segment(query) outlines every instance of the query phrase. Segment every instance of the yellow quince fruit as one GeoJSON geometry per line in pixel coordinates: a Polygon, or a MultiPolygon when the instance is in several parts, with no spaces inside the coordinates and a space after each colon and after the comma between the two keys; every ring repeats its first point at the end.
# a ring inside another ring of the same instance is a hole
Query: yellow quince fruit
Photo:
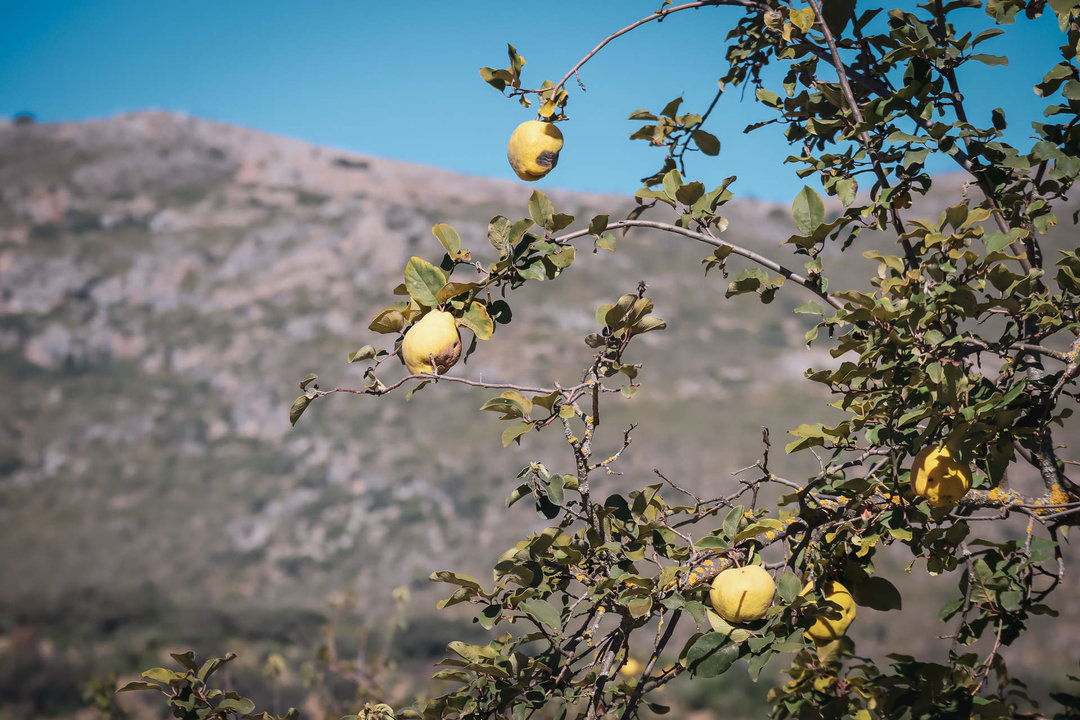
{"type": "Polygon", "coordinates": [[[825,587],[824,600],[834,605],[825,609],[825,614],[819,615],[816,621],[804,634],[820,646],[836,640],[843,636],[856,615],[856,609],[854,601],[849,591],[840,582],[832,581],[825,587]]]}
{"type": "Polygon", "coordinates": [[[440,310],[433,310],[424,316],[407,331],[401,346],[401,353],[406,366],[411,374],[428,373],[445,373],[458,361],[462,349],[460,337],[454,316],[450,313],[440,310]]]}
{"type": "Polygon", "coordinates": [[[563,137],[561,132],[553,123],[530,120],[519,125],[512,134],[508,146],[508,159],[515,173],[522,179],[528,181],[536,181],[548,174],[557,164],[559,153],[563,145],[563,137]]]}
{"type": "Polygon", "coordinates": [[[925,498],[933,507],[946,507],[958,502],[968,491],[973,483],[970,469],[955,459],[947,446],[932,447],[925,448],[915,456],[910,474],[912,488],[916,495],[925,498]]]}
{"type": "Polygon", "coordinates": [[[775,582],[765,569],[757,564],[743,567],[727,569],[719,573],[713,580],[710,592],[710,600],[716,612],[729,623],[740,623],[758,620],[764,617],[773,600],[775,592],[775,582]]]}

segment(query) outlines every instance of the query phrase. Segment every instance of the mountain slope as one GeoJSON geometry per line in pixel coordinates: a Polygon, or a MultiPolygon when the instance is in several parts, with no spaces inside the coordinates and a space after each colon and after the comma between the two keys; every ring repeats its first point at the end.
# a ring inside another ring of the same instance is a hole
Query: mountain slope
{"type": "MultiPolygon", "coordinates": [[[[440,383],[412,398],[335,396],[313,405],[294,429],[286,416],[301,376],[316,370],[326,386],[360,386],[364,368],[344,364],[347,353],[363,344],[391,345],[366,329],[373,314],[391,301],[405,261],[414,254],[436,261],[442,252],[430,229],[435,222],[451,222],[477,257],[489,251],[485,232],[491,216],[523,217],[531,187],[336,151],[194,118],[154,112],[78,124],[0,127],[0,381],[8,390],[0,437],[0,633],[35,625],[59,636],[99,641],[132,626],[160,625],[165,607],[242,636],[274,633],[268,613],[323,611],[328,594],[355,590],[374,619],[390,602],[389,588],[404,584],[422,595],[416,613],[426,617],[441,590],[426,581],[431,570],[450,568],[478,574],[540,519],[524,505],[503,508],[517,470],[538,458],[554,469],[570,461],[557,438],[530,433],[518,447],[502,452],[496,416],[475,411],[492,393],[440,383]]],[[[653,467],[690,488],[734,486],[731,473],[758,460],[762,425],[782,439],[784,430],[820,416],[824,396],[801,379],[805,368],[833,362],[825,350],[802,345],[809,321],[790,312],[808,299],[798,287],[786,288],[772,305],[722,297],[728,281],[715,272],[700,283],[705,250],[671,237],[630,232],[612,254],[579,246],[578,261],[562,277],[513,294],[514,319],[454,372],[485,380],[568,384],[591,357],[581,339],[595,327],[592,309],[646,283],[669,330],[646,336],[631,360],[644,363],[641,392],[612,408],[601,442],[616,449],[628,424],[641,423],[616,475],[600,480],[599,493],[653,482],[653,467]]],[[[798,266],[780,243],[792,231],[787,208],[739,199],[728,206],[729,238],[798,266]]],[[[579,228],[594,214],[626,211],[628,199],[549,192],[558,210],[574,214],[579,228]]],[[[862,259],[828,255],[828,273],[848,277],[862,259]]],[[[795,473],[806,459],[773,455],[774,468],[795,473]]],[[[889,640],[896,651],[915,650],[902,632],[889,640]]],[[[186,641],[158,630],[157,644],[186,641]]],[[[386,379],[406,371],[387,362],[386,379]]]]}

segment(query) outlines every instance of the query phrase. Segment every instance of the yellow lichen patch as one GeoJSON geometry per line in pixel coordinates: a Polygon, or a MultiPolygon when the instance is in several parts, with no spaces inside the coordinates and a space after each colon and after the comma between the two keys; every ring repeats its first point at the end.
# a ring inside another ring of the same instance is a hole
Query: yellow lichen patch
{"type": "Polygon", "coordinates": [[[1063,505],[1070,502],[1070,496],[1057,484],[1053,484],[1050,490],[1049,497],[1050,504],[1055,505],[1063,505]]]}
{"type": "Polygon", "coordinates": [[[719,562],[710,558],[687,570],[680,576],[673,580],[670,584],[674,586],[681,584],[686,588],[690,589],[707,582],[711,580],[723,569],[730,564],[729,561],[722,559],[719,562]]]}
{"type": "Polygon", "coordinates": [[[1023,497],[1019,493],[1002,488],[997,487],[988,491],[987,497],[991,502],[1003,505],[1010,503],[1023,501],[1023,497]]]}

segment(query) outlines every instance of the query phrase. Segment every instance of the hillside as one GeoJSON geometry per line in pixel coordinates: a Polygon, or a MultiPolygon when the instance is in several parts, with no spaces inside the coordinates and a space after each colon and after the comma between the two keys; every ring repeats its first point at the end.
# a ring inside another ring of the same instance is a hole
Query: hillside
{"type": "MultiPolygon", "coordinates": [[[[360,386],[363,369],[344,363],[348,352],[366,343],[388,343],[366,329],[372,315],[388,303],[408,256],[440,256],[431,225],[449,221],[475,253],[487,252],[486,227],[491,216],[523,217],[531,188],[324,148],[190,117],[152,111],[81,124],[0,127],[0,381],[9,391],[0,424],[0,704],[0,718],[66,712],[73,699],[44,700],[25,681],[28,656],[70,681],[87,667],[123,669],[187,643],[224,653],[226,643],[315,637],[331,595],[353,591],[360,599],[360,621],[378,623],[396,585],[414,590],[415,648],[436,653],[452,625],[431,620],[441,589],[429,586],[430,571],[451,568],[480,575],[500,552],[541,521],[524,505],[503,509],[514,475],[532,459],[561,463],[556,438],[529,434],[518,449],[501,453],[496,416],[475,411],[491,393],[439,384],[407,400],[337,396],[317,404],[290,430],[287,411],[304,373],[318,371],[327,386],[360,386]]],[[[691,488],[723,486],[759,456],[762,425],[776,436],[821,412],[822,393],[801,380],[805,368],[832,362],[825,350],[802,343],[809,321],[790,312],[808,299],[792,286],[770,305],[722,297],[728,281],[717,274],[700,284],[704,251],[682,240],[631,232],[611,255],[579,248],[578,261],[563,277],[513,296],[514,321],[481,346],[459,371],[467,377],[541,383],[568,382],[590,358],[582,339],[596,322],[586,311],[646,283],[670,329],[644,337],[642,391],[611,416],[604,441],[616,448],[628,423],[640,422],[633,445],[606,489],[650,483],[654,467],[691,488]]],[[[783,259],[780,243],[791,232],[788,208],[739,199],[729,206],[730,239],[783,259]]],[[[550,192],[551,199],[581,227],[596,213],[626,211],[628,199],[550,192]]],[[[847,277],[862,259],[829,256],[827,273],[847,277]]],[[[866,641],[914,652],[903,632],[866,641]]],[[[799,458],[780,458],[776,469],[798,473],[799,458]]]]}

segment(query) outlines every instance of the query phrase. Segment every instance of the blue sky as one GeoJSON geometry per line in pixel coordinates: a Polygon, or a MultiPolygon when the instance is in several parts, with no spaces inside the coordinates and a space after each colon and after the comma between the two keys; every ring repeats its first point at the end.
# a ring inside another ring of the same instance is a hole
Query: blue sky
{"type": "MultiPolygon", "coordinates": [[[[42,122],[99,118],[141,109],[169,109],[336,147],[484,176],[514,179],[505,159],[506,140],[517,123],[535,116],[490,88],[478,76],[480,66],[505,67],[507,42],[513,43],[527,60],[526,85],[557,79],[603,37],[658,8],[659,0],[433,1],[378,3],[365,0],[252,0],[160,2],[149,0],[9,0],[0,7],[0,117],[30,110],[42,122]]],[[[617,39],[582,70],[586,93],[571,86],[570,121],[561,125],[567,141],[557,169],[539,184],[586,191],[631,193],[660,164],[660,154],[626,138],[640,124],[625,118],[638,107],[656,110],[673,97],[684,95],[684,110],[704,110],[723,70],[723,38],[737,16],[736,10],[710,8],[683,12],[617,39]]],[[[773,128],[743,136],[744,125],[767,116],[737,89],[726,93],[707,128],[722,139],[721,155],[691,163],[688,173],[712,185],[735,173],[737,194],[789,203],[802,184],[782,162],[790,151],[773,128]]],[[[1010,34],[984,44],[982,52],[1010,55],[1010,67],[980,68],[964,79],[977,122],[999,105],[1007,109],[1014,141],[1021,142],[1042,107],[1030,88],[1057,59],[1056,23],[1049,17],[1008,27],[1010,34]]],[[[965,10],[977,30],[990,25],[981,11],[965,10]]]]}

